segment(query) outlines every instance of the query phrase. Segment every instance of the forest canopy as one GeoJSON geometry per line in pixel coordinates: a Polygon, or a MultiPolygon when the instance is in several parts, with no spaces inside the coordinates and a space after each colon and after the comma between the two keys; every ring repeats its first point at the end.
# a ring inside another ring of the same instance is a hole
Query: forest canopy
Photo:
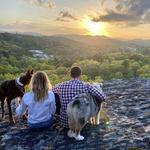
{"type": "Polygon", "coordinates": [[[49,40],[47,37],[35,37],[31,36],[13,35],[9,34],[1,35],[0,33],[0,82],[9,79],[13,79],[20,76],[20,74],[25,72],[27,69],[42,70],[46,71],[49,77],[52,84],[56,84],[65,80],[69,79],[69,71],[72,66],[80,66],[83,71],[82,79],[86,81],[91,82],[100,82],[104,80],[119,79],[134,78],[132,77],[149,78],[150,76],[150,52],[149,48],[145,48],[134,51],[120,50],[114,50],[110,51],[102,50],[98,50],[92,49],[82,45],[76,47],[76,50],[71,47],[75,47],[76,43],[68,41],[69,43],[67,46],[67,38],[60,44],[60,39],[58,42],[49,40]],[[46,59],[42,59],[34,58],[28,50],[36,48],[41,49],[49,55],[53,55],[53,58],[49,57],[46,59]],[[84,53],[84,55],[81,54],[84,53]]]}

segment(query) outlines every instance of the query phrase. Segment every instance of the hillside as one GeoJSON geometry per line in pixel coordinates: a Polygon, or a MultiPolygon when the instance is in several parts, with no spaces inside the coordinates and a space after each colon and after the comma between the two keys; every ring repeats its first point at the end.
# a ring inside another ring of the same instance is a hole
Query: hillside
{"type": "Polygon", "coordinates": [[[78,35],[64,35],[44,36],[36,36],[19,34],[1,33],[0,34],[0,55],[3,56],[14,55],[21,56],[23,55],[32,56],[29,50],[41,50],[47,54],[49,55],[53,55],[57,57],[76,56],[84,58],[85,57],[92,56],[100,52],[105,53],[106,53],[119,50],[129,50],[133,51],[138,50],[144,48],[148,48],[150,47],[149,40],[140,40],[128,41],[124,41],[103,36],[98,36],[78,35]]]}
{"type": "Polygon", "coordinates": [[[97,36],[81,35],[62,35],[62,37],[66,37],[75,41],[76,41],[80,42],[79,41],[87,45],[89,45],[95,47],[100,49],[98,50],[100,50],[104,49],[108,51],[111,50],[119,50],[121,48],[127,48],[130,44],[123,41],[117,39],[113,39],[105,36],[97,36]]]}
{"type": "Polygon", "coordinates": [[[41,50],[48,54],[52,54],[56,56],[70,56],[82,54],[83,57],[88,55],[90,51],[90,53],[92,53],[93,47],[89,46],[77,41],[64,37],[50,36],[51,37],[45,36],[36,36],[26,35],[16,34],[4,33],[0,33],[0,55],[5,56],[12,54],[10,55],[17,55],[22,53],[22,55],[26,55],[31,56],[31,55],[29,52],[29,50],[41,50]],[[85,50],[87,50],[86,52],[85,54],[85,50]]]}
{"type": "MultiPolygon", "coordinates": [[[[106,150],[146,150],[150,149],[150,112],[149,114],[150,106],[150,80],[131,79],[129,80],[120,80],[104,81],[104,91],[107,97],[106,103],[104,107],[110,120],[109,125],[106,125],[101,119],[101,124],[96,126],[91,125],[87,124],[83,130],[82,134],[85,136],[85,140],[80,142],[73,139],[67,138],[66,131],[60,132],[54,127],[46,130],[40,131],[31,131],[28,129],[25,121],[17,120],[17,123],[12,127],[8,125],[8,121],[7,116],[5,120],[0,122],[0,149],[3,150],[37,150],[68,150],[80,150],[84,149],[95,150],[99,149],[106,150]]],[[[15,107],[15,105],[12,106],[15,107]]]]}

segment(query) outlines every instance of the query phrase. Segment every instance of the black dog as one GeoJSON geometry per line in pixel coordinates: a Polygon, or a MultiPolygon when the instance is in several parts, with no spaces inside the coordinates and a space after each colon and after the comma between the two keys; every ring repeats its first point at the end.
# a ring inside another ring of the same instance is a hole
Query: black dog
{"type": "Polygon", "coordinates": [[[21,97],[22,98],[24,94],[25,90],[24,86],[25,87],[28,83],[29,84],[30,81],[33,73],[33,70],[28,70],[26,73],[26,74],[15,80],[7,80],[3,82],[0,86],[0,97],[2,112],[2,120],[4,117],[4,105],[5,99],[6,99],[8,107],[9,113],[9,120],[10,124],[14,124],[15,122],[12,114],[11,107],[11,100],[17,97],[21,97]]]}

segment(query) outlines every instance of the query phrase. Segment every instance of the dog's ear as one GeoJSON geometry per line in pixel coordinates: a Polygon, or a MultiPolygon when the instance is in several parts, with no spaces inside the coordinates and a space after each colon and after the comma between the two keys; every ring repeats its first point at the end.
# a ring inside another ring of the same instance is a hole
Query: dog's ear
{"type": "Polygon", "coordinates": [[[33,68],[32,70],[28,69],[30,70],[27,70],[26,75],[27,76],[31,77],[33,73],[33,68]]]}
{"type": "Polygon", "coordinates": [[[30,72],[30,74],[33,74],[34,70],[33,72],[33,68],[30,72]]]}
{"type": "Polygon", "coordinates": [[[30,70],[28,69],[26,73],[26,75],[29,75],[30,74],[30,70]]]}
{"type": "Polygon", "coordinates": [[[80,101],[78,100],[74,100],[73,104],[72,102],[72,107],[76,107],[75,106],[79,107],[80,103],[80,101]]]}

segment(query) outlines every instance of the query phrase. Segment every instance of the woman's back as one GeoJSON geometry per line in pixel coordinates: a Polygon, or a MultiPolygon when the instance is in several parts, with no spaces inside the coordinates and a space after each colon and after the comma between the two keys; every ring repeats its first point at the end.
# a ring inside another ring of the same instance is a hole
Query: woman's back
{"type": "Polygon", "coordinates": [[[26,93],[23,97],[23,101],[27,107],[28,109],[28,122],[33,123],[41,122],[49,120],[52,116],[52,115],[55,111],[55,100],[54,93],[50,91],[48,91],[48,95],[43,101],[39,102],[34,100],[34,93],[32,92],[26,93]]]}

